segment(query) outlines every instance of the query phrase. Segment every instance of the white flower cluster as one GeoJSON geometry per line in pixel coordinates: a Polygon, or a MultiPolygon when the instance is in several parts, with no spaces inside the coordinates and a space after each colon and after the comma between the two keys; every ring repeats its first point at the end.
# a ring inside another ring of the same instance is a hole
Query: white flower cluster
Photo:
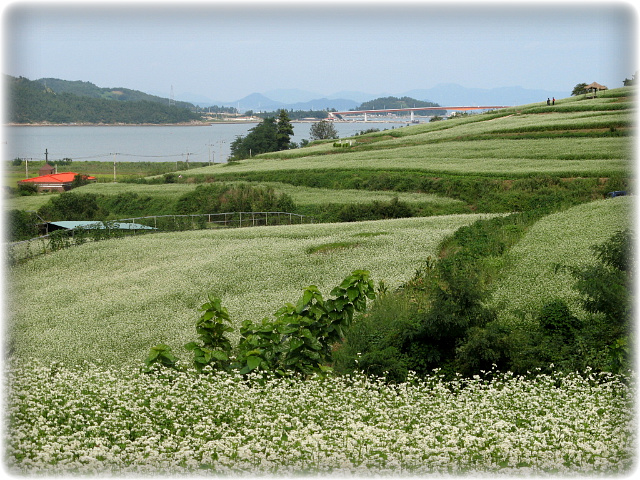
{"type": "Polygon", "coordinates": [[[360,375],[302,380],[269,378],[256,375],[248,380],[222,373],[199,374],[170,371],[148,375],[87,364],[76,367],[36,362],[6,365],[9,385],[6,413],[6,462],[10,472],[21,475],[112,474],[290,475],[295,474],[401,474],[405,475],[482,473],[501,474],[608,475],[628,473],[634,464],[635,430],[633,415],[635,378],[593,373],[541,375],[530,379],[491,371],[470,379],[445,380],[437,372],[425,379],[410,377],[406,383],[392,385],[360,375]]]}

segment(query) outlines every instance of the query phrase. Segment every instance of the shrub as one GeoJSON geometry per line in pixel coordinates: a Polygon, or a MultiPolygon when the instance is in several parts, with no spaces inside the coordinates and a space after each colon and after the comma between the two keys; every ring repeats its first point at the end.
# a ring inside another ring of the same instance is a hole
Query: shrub
{"type": "Polygon", "coordinates": [[[185,194],[178,199],[176,207],[177,212],[184,214],[265,211],[278,211],[291,212],[295,209],[295,205],[291,197],[285,193],[277,194],[272,187],[256,187],[246,184],[231,185],[219,183],[205,185],[200,185],[193,191],[185,194]]]}
{"type": "Polygon", "coordinates": [[[7,212],[6,222],[7,232],[7,241],[11,242],[30,239],[38,236],[38,229],[37,225],[38,219],[35,213],[16,209],[14,209],[7,212]]]}
{"type": "Polygon", "coordinates": [[[581,321],[573,315],[565,301],[560,299],[555,299],[542,307],[537,319],[542,329],[551,334],[558,334],[568,340],[572,338],[581,325],[581,321]]]}
{"type": "MultiPolygon", "coordinates": [[[[369,278],[369,272],[356,270],[330,292],[333,297],[325,300],[316,286],[306,287],[296,305],[287,303],[275,313],[275,320],[264,319],[259,324],[246,319],[241,328],[241,336],[235,360],[231,359],[231,344],[225,333],[233,330],[225,324],[230,322],[227,309],[222,307],[220,299],[209,296],[209,302],[200,307],[204,312],[197,321],[196,329],[202,343],[190,342],[184,347],[194,352],[194,365],[200,373],[207,365],[217,370],[237,370],[241,375],[256,371],[264,371],[281,376],[293,373],[308,375],[330,371],[334,345],[342,341],[345,329],[351,325],[355,312],[363,312],[366,308],[366,300],[376,298],[373,283],[369,278]]],[[[157,363],[175,368],[177,360],[167,345],[158,345],[151,348],[144,371],[148,373],[153,371],[152,366],[157,363]]]]}
{"type": "Polygon", "coordinates": [[[395,197],[388,202],[383,202],[375,201],[369,204],[350,204],[342,206],[338,212],[336,221],[345,222],[398,218],[405,218],[413,216],[413,209],[407,203],[399,201],[398,197],[395,197]]]}
{"type": "Polygon", "coordinates": [[[411,332],[415,330],[415,312],[409,299],[398,293],[380,296],[367,314],[360,317],[345,333],[344,343],[338,349],[334,355],[336,371],[343,373],[362,371],[369,375],[385,376],[389,380],[401,382],[405,379],[409,370],[421,371],[415,358],[410,355],[406,341],[411,332]]]}
{"type": "Polygon", "coordinates": [[[345,278],[341,284],[333,289],[330,294],[335,298],[324,300],[319,290],[313,285],[306,288],[295,306],[291,303],[286,304],[275,313],[276,321],[270,322],[265,318],[260,325],[246,320],[241,329],[242,336],[238,346],[237,367],[242,375],[257,369],[274,372],[279,375],[291,372],[307,375],[329,371],[334,345],[341,342],[344,336],[344,331],[352,324],[354,312],[363,312],[366,307],[366,299],[375,299],[375,289],[367,271],[357,270],[345,278]]]}
{"type": "Polygon", "coordinates": [[[78,220],[100,220],[106,218],[108,212],[99,205],[98,196],[94,194],[84,194],[67,192],[51,198],[49,201],[38,210],[38,214],[42,217],[51,221],[78,220]]]}
{"type": "Polygon", "coordinates": [[[32,183],[19,183],[17,188],[17,192],[19,196],[27,196],[36,195],[38,192],[38,186],[32,183]]]}
{"type": "Polygon", "coordinates": [[[226,308],[222,307],[220,299],[209,296],[209,301],[201,306],[200,310],[204,312],[198,320],[196,324],[196,331],[199,335],[202,345],[192,341],[184,346],[188,350],[193,351],[194,355],[194,365],[199,372],[207,365],[213,365],[218,369],[228,369],[229,361],[229,355],[231,351],[231,343],[226,334],[234,329],[227,325],[230,323],[229,314],[226,308]]]}

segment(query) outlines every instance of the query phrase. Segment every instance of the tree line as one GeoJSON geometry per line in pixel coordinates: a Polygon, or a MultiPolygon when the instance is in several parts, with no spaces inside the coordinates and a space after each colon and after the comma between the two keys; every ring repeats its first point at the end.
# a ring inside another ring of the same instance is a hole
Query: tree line
{"type": "MultiPolygon", "coordinates": [[[[230,144],[231,154],[230,161],[245,159],[259,154],[296,148],[300,145],[290,141],[294,131],[289,114],[285,109],[279,111],[278,117],[267,117],[255,127],[249,130],[247,136],[239,136],[230,144]]],[[[312,124],[310,131],[311,140],[330,139],[338,138],[337,132],[331,121],[324,119],[312,124]]],[[[308,140],[304,139],[300,146],[304,146],[308,144],[308,140]]]]}

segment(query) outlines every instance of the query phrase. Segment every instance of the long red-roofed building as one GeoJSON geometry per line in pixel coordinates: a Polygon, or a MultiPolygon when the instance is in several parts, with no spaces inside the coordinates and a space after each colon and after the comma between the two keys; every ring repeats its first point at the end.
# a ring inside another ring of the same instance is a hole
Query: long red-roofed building
{"type": "MultiPolygon", "coordinates": [[[[18,185],[25,184],[32,184],[36,185],[39,191],[66,191],[71,189],[75,178],[79,174],[71,172],[66,172],[62,173],[59,173],[44,175],[18,181],[18,185]]],[[[92,176],[83,175],[84,179],[88,181],[94,181],[97,179],[92,176]]]]}

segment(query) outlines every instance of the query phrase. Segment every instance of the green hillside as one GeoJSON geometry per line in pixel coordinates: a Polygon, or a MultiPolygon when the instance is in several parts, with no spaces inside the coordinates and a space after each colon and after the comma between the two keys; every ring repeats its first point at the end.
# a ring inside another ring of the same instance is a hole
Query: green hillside
{"type": "Polygon", "coordinates": [[[519,211],[545,207],[552,210],[604,197],[609,191],[629,190],[633,167],[634,103],[634,87],[626,87],[602,92],[595,100],[581,96],[557,100],[555,106],[533,104],[475,115],[367,134],[339,141],[319,141],[308,147],[260,155],[253,159],[181,172],[184,181],[228,181],[277,182],[316,188],[371,190],[429,193],[456,199],[465,203],[470,211],[496,212],[519,211]]]}
{"type": "MultiPolygon", "coordinates": [[[[170,99],[152,95],[136,90],[124,88],[105,88],[99,87],[90,82],[82,81],[71,81],[52,78],[42,78],[34,81],[42,85],[46,90],[50,90],[57,94],[67,93],[73,95],[93,98],[123,101],[145,101],[158,103],[169,105],[170,99]]],[[[194,109],[194,105],[188,102],[176,101],[175,106],[179,108],[194,109]]]]}
{"type": "Polygon", "coordinates": [[[11,123],[24,124],[45,122],[52,123],[113,123],[134,124],[151,123],[156,124],[189,122],[200,120],[200,116],[192,111],[193,105],[184,103],[180,105],[169,105],[168,100],[125,89],[102,89],[86,82],[69,82],[47,79],[47,85],[38,81],[32,81],[22,77],[18,78],[5,75],[5,83],[7,91],[7,121],[11,123]]]}

